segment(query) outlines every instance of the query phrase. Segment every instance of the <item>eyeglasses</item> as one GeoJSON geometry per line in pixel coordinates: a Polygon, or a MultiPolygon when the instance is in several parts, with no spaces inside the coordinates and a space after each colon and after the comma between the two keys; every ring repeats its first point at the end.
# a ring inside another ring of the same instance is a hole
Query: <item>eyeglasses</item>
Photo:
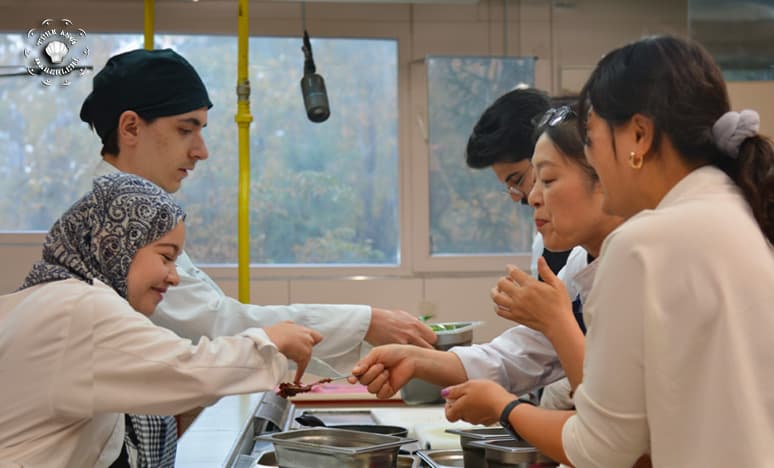
{"type": "Polygon", "coordinates": [[[551,108],[541,115],[533,119],[532,122],[536,130],[539,131],[547,127],[555,127],[561,123],[569,117],[575,117],[577,116],[574,110],[569,105],[565,105],[557,108],[551,108]]]}
{"type": "Polygon", "coordinates": [[[521,188],[528,174],[532,173],[532,166],[530,165],[513,184],[507,183],[503,191],[509,196],[513,197],[517,197],[521,199],[526,199],[527,195],[521,188]]]}

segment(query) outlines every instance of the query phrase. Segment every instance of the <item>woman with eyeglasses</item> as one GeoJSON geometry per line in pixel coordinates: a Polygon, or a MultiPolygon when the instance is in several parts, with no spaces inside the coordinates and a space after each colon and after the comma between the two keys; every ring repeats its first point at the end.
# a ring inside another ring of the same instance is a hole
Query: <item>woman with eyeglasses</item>
{"type": "MultiPolygon", "coordinates": [[[[579,133],[577,115],[569,106],[548,110],[537,122],[539,135],[532,160],[535,171],[535,182],[527,200],[533,208],[536,227],[541,234],[548,249],[560,250],[582,245],[586,252],[588,265],[574,276],[564,280],[579,292],[581,304],[586,300],[598,262],[597,258],[604,240],[623,220],[619,217],[607,214],[602,208],[604,195],[597,174],[585,159],[583,142],[579,133]]],[[[509,276],[500,279],[491,292],[497,314],[543,333],[556,349],[569,384],[560,381],[548,388],[552,400],[548,407],[572,409],[571,394],[583,377],[584,337],[580,323],[574,315],[579,305],[573,306],[568,297],[565,284],[551,272],[543,259],[538,266],[543,282],[538,281],[515,267],[509,266],[509,276]],[[566,390],[563,395],[556,395],[562,390],[566,390]]],[[[472,380],[467,383],[443,390],[447,401],[447,415],[453,420],[463,418],[472,422],[490,424],[500,420],[503,426],[512,430],[508,417],[510,409],[527,400],[518,400],[516,395],[492,380],[472,380]]]]}
{"type": "MultiPolygon", "coordinates": [[[[456,348],[449,352],[414,349],[410,347],[388,346],[376,348],[353,371],[370,390],[382,397],[389,396],[411,377],[417,377],[443,384],[445,379],[457,378],[459,383],[471,378],[486,378],[490,380],[474,380],[490,388],[478,393],[480,404],[500,404],[492,395],[503,394],[503,405],[514,399],[513,394],[520,394],[515,369],[524,364],[518,359],[540,349],[525,338],[531,336],[535,343],[546,340],[553,344],[554,361],[562,366],[574,388],[581,381],[584,337],[581,323],[576,320],[571,300],[578,292],[584,298],[590,286],[589,282],[575,281],[576,277],[564,278],[568,287],[553,274],[543,258],[539,262],[539,270],[544,283],[511,266],[511,275],[522,282],[519,300],[514,300],[504,292],[494,290],[498,315],[524,324],[508,331],[490,343],[456,348]],[[460,359],[473,352],[485,353],[491,363],[483,368],[492,370],[487,373],[462,365],[460,359]],[[533,334],[517,333],[527,329],[533,334]],[[577,292],[569,296],[568,288],[577,292]]],[[[569,261],[591,262],[590,266],[580,269],[579,277],[588,276],[597,263],[592,261],[597,257],[603,240],[623,219],[602,212],[603,195],[596,174],[585,160],[582,140],[578,131],[577,117],[570,107],[551,108],[536,121],[538,138],[532,158],[536,178],[529,196],[537,228],[543,236],[546,247],[552,250],[566,250],[580,245],[583,258],[569,261]]],[[[511,279],[503,279],[498,283],[503,290],[512,293],[511,279]]],[[[557,397],[558,403],[565,404],[567,399],[557,397]]],[[[556,374],[548,383],[556,380],[562,374],[556,374]]],[[[483,422],[497,422],[495,418],[483,422]]]]}
{"type": "Polygon", "coordinates": [[[564,280],[577,292],[578,298],[570,304],[564,282],[554,275],[543,259],[539,259],[538,268],[543,282],[538,281],[515,267],[508,265],[508,276],[501,278],[491,293],[498,315],[543,333],[556,349],[569,382],[564,380],[548,387],[542,399],[550,407],[568,409],[572,407],[571,391],[581,382],[585,326],[582,316],[582,307],[592,283],[585,279],[593,276],[603,239],[622,222],[622,218],[606,214],[602,209],[602,193],[596,173],[585,159],[583,143],[577,127],[577,114],[569,105],[550,109],[536,120],[536,132],[539,136],[531,163],[535,170],[535,180],[528,201],[534,209],[535,224],[549,250],[563,250],[579,246],[583,248],[586,266],[564,280]]]}
{"type": "MultiPolygon", "coordinates": [[[[519,394],[530,392],[564,377],[564,371],[554,348],[543,333],[523,326],[516,326],[505,331],[490,342],[471,346],[459,346],[447,351],[427,349],[404,345],[389,345],[376,347],[353,369],[353,373],[373,392],[384,399],[402,388],[411,378],[418,378],[440,385],[452,385],[476,378],[493,379],[513,392],[519,394]],[[391,377],[388,383],[375,379],[385,370],[391,377]]],[[[529,142],[529,155],[534,151],[534,125],[539,122],[533,119],[534,113],[528,112],[538,107],[539,117],[545,112],[546,97],[532,90],[515,90],[498,100],[484,114],[481,126],[489,131],[485,143],[483,130],[468,144],[468,156],[477,156],[474,167],[482,167],[485,159],[491,160],[508,148],[515,148],[514,141],[529,142]],[[511,138],[495,137],[494,127],[503,129],[505,122],[517,123],[518,132],[508,132],[511,138]],[[497,125],[491,125],[492,118],[498,121],[497,125]]],[[[558,273],[561,278],[583,268],[587,261],[586,252],[579,248],[571,254],[566,266],[558,273]]],[[[495,172],[515,170],[514,163],[498,160],[492,165],[495,172]]],[[[570,283],[565,303],[578,296],[574,288],[570,283]]],[[[516,162],[522,170],[530,166],[529,159],[516,162]]]]}
{"type": "MultiPolygon", "coordinates": [[[[548,411],[526,405],[510,405],[507,421],[524,437],[553,458],[582,467],[629,467],[643,453],[649,453],[654,466],[679,467],[769,466],[774,455],[774,400],[771,396],[774,377],[768,370],[774,358],[770,335],[774,325],[774,248],[774,150],[769,139],[758,135],[759,119],[755,111],[732,112],[721,72],[700,44],[672,37],[652,37],[614,50],[601,60],[583,89],[581,105],[587,158],[598,174],[604,195],[604,210],[628,219],[605,240],[585,313],[589,325],[582,381],[574,394],[577,413],[548,411]]],[[[464,400],[474,388],[460,386],[447,392],[454,401],[448,417],[481,422],[486,412],[464,400]]],[[[489,395],[495,413],[505,407],[502,396],[489,395]]]]}

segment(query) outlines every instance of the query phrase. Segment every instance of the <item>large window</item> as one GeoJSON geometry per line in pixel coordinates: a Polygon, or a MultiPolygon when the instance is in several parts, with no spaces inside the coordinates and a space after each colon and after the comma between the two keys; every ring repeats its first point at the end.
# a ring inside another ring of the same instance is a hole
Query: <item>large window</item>
{"type": "Polygon", "coordinates": [[[532,85],[534,78],[534,60],[529,58],[456,57],[429,57],[427,61],[428,79],[429,142],[430,254],[434,256],[507,254],[530,251],[533,234],[530,209],[520,204],[514,204],[506,194],[491,170],[478,170],[467,168],[465,161],[465,149],[468,137],[481,114],[496,98],[518,86],[532,85]]]}
{"type": "MultiPolygon", "coordinates": [[[[397,264],[399,251],[398,172],[397,43],[392,40],[342,39],[314,39],[313,45],[318,72],[325,77],[332,116],[320,125],[306,119],[299,84],[304,64],[300,38],[259,38],[250,40],[251,111],[254,119],[251,129],[251,262],[261,264],[397,264]]],[[[34,77],[3,78],[0,94],[5,110],[0,115],[0,231],[45,230],[74,201],[88,189],[101,146],[99,140],[78,117],[79,107],[91,88],[91,77],[75,78],[69,87],[45,87],[34,77]]],[[[207,85],[214,104],[205,133],[210,153],[209,160],[200,164],[177,195],[188,213],[187,251],[198,263],[235,263],[238,154],[235,123],[236,38],[226,36],[156,35],[156,48],[172,47],[191,61],[207,85]]],[[[89,34],[90,61],[98,71],[110,55],[142,46],[140,35],[89,34]]],[[[0,64],[23,63],[24,35],[0,35],[0,64]]]]}

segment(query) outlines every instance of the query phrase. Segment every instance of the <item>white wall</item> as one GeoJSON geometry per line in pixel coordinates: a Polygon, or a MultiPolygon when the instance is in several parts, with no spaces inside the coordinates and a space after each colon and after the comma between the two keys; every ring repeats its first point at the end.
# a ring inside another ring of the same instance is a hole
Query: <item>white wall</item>
{"type": "MultiPolygon", "coordinates": [[[[579,84],[604,52],[647,34],[663,33],[686,34],[687,0],[582,0],[555,2],[565,6],[551,9],[549,0],[508,0],[483,0],[476,5],[336,4],[310,2],[306,6],[307,27],[317,36],[364,36],[393,37],[399,40],[400,120],[403,192],[410,197],[401,203],[427,204],[427,147],[416,125],[417,117],[427,117],[424,56],[434,54],[485,55],[524,55],[537,57],[536,86],[556,92],[579,84]]],[[[396,277],[356,280],[349,278],[306,278],[286,277],[251,281],[251,299],[264,304],[297,302],[366,303],[416,312],[434,310],[440,320],[478,319],[488,323],[476,333],[476,341],[489,340],[509,324],[494,315],[488,293],[501,272],[466,274],[442,272],[423,274],[409,272],[396,277]]],[[[69,18],[89,32],[143,31],[143,3],[137,0],[81,1],[32,1],[0,0],[0,31],[25,31],[45,17],[69,18]]],[[[157,1],[156,28],[159,32],[233,33],[236,26],[236,1],[205,0],[195,3],[168,0],[157,1]]],[[[0,294],[14,290],[39,255],[41,236],[31,239],[16,235],[0,235],[0,294]]],[[[298,35],[301,28],[300,3],[250,3],[251,33],[255,35],[298,35]]],[[[772,89],[772,83],[731,86],[732,99],[759,107],[774,122],[774,105],[772,89]]],[[[211,269],[217,282],[230,294],[237,294],[235,269],[211,269]]],[[[411,220],[404,213],[403,226],[420,221],[428,214],[420,208],[411,220]]],[[[400,241],[415,245],[421,244],[408,233],[400,241]]]]}

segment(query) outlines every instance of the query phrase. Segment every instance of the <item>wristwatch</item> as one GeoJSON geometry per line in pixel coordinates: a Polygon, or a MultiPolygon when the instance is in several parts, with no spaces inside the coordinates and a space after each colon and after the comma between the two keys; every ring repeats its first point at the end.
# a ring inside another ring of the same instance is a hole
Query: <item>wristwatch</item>
{"type": "Polygon", "coordinates": [[[526,398],[520,398],[512,401],[507,404],[504,408],[500,416],[499,421],[502,426],[515,438],[519,440],[523,438],[514,430],[509,420],[509,416],[515,407],[521,404],[528,404],[534,406],[533,402],[526,398]]]}

